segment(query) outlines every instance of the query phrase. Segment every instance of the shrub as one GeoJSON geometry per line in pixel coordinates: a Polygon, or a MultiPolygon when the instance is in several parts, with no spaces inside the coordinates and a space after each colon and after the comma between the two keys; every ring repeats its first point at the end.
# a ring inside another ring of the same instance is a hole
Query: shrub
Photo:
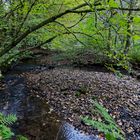
{"type": "Polygon", "coordinates": [[[140,62],[140,49],[139,48],[140,46],[134,46],[129,52],[130,61],[133,63],[134,62],[140,62]]]}

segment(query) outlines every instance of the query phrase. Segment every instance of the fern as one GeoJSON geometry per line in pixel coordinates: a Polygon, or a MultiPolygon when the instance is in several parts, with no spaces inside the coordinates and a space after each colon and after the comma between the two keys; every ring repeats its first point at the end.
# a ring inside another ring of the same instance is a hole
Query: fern
{"type": "Polygon", "coordinates": [[[90,119],[89,117],[82,117],[82,121],[83,120],[85,124],[90,125],[105,133],[106,137],[107,140],[116,140],[118,138],[122,140],[124,140],[124,133],[122,131],[117,125],[114,120],[108,113],[105,108],[95,101],[94,104],[96,108],[96,110],[104,119],[105,123],[90,119]]]}
{"type": "MultiPolygon", "coordinates": [[[[14,134],[11,130],[9,126],[10,125],[11,125],[17,121],[17,118],[15,114],[8,114],[7,116],[1,113],[0,114],[0,140],[2,139],[3,140],[10,140],[14,134]]],[[[18,135],[17,138],[19,140],[29,140],[27,138],[21,135],[18,135]]]]}
{"type": "Polygon", "coordinates": [[[5,140],[10,139],[13,135],[14,137],[14,134],[9,127],[6,126],[1,124],[0,127],[0,139],[5,140]]]}
{"type": "Polygon", "coordinates": [[[29,140],[27,138],[21,135],[18,135],[16,136],[17,140],[29,140]]]}
{"type": "Polygon", "coordinates": [[[14,134],[8,126],[13,124],[17,119],[16,115],[12,114],[10,114],[6,116],[4,114],[0,113],[0,138],[2,138],[4,140],[10,139],[14,134]]]}
{"type": "Polygon", "coordinates": [[[15,114],[9,114],[6,116],[1,113],[0,114],[0,124],[6,125],[7,126],[11,125],[17,121],[17,118],[15,114]]]}

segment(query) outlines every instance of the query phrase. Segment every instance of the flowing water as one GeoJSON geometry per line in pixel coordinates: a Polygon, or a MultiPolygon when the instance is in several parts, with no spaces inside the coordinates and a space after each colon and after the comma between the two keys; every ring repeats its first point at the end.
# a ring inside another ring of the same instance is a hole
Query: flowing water
{"type": "Polygon", "coordinates": [[[13,126],[13,129],[16,134],[21,134],[28,137],[31,140],[97,140],[96,136],[86,135],[81,133],[73,127],[73,126],[66,122],[61,118],[54,112],[52,112],[47,104],[38,98],[30,94],[26,84],[26,79],[25,79],[19,75],[23,73],[23,72],[30,71],[41,71],[49,69],[49,67],[42,67],[34,65],[20,65],[15,67],[5,76],[4,81],[6,85],[5,89],[0,91],[0,111],[6,114],[12,113],[16,114],[18,118],[18,122],[13,126]]]}

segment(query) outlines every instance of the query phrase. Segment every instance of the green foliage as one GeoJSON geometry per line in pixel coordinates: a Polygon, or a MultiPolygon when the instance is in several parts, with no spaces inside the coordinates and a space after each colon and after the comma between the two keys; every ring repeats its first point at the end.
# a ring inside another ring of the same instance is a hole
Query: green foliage
{"type": "Polygon", "coordinates": [[[107,140],[117,140],[115,139],[119,138],[123,140],[125,139],[124,136],[123,132],[120,129],[117,125],[114,120],[108,113],[105,108],[95,101],[94,102],[94,103],[97,113],[101,115],[104,118],[104,122],[98,122],[100,121],[93,120],[88,117],[82,117],[82,120],[88,125],[94,126],[93,127],[98,129],[100,131],[104,132],[107,140]]]}
{"type": "Polygon", "coordinates": [[[83,86],[79,87],[79,89],[75,92],[75,96],[77,97],[81,97],[79,96],[87,94],[88,91],[86,86],[83,86]]]}
{"type": "MultiPolygon", "coordinates": [[[[29,34],[28,33],[22,36],[26,31],[28,31],[37,25],[40,26],[40,23],[54,16],[64,12],[66,10],[74,7],[86,1],[82,0],[59,0],[55,1],[53,0],[49,0],[27,1],[29,0],[19,1],[11,0],[9,4],[2,1],[0,5],[0,29],[1,33],[0,38],[0,53],[10,47],[10,51],[6,51],[0,58],[0,67],[4,67],[8,65],[11,65],[13,61],[17,61],[24,57],[27,57],[26,52],[23,56],[22,50],[29,50],[30,47],[35,47],[48,39],[53,36],[57,36],[55,40],[51,43],[43,45],[42,47],[47,47],[55,49],[59,49],[67,52],[61,57],[66,57],[77,61],[77,52],[85,49],[90,50],[90,49],[94,50],[93,55],[97,54],[95,59],[98,59],[99,61],[104,63],[104,58],[101,57],[100,54],[104,55],[105,57],[109,59],[109,65],[110,61],[126,69],[129,69],[131,60],[135,61],[139,61],[139,57],[138,53],[135,57],[136,50],[134,53],[133,46],[139,43],[140,39],[139,32],[140,21],[140,17],[139,13],[135,11],[131,12],[126,10],[119,10],[122,5],[121,1],[110,0],[108,1],[100,1],[100,4],[96,6],[92,4],[99,1],[89,0],[88,5],[78,9],[75,11],[86,10],[91,10],[92,12],[79,14],[70,12],[69,14],[66,14],[59,18],[45,25],[34,31],[29,34]],[[22,38],[17,44],[13,45],[20,37],[22,38]],[[97,10],[99,9],[105,9],[103,10],[97,10]],[[128,54],[132,51],[132,54],[128,54]],[[78,49],[81,47],[83,49],[78,49]],[[132,16],[132,20],[130,20],[132,16]]],[[[129,7],[132,5],[124,1],[122,6],[129,7]]],[[[132,9],[136,7],[140,4],[137,2],[133,4],[132,9]]]]}
{"type": "Polygon", "coordinates": [[[16,115],[12,114],[9,114],[6,116],[1,113],[0,114],[0,124],[8,126],[9,125],[11,125],[17,121],[17,119],[16,115]]]}
{"type": "Polygon", "coordinates": [[[29,140],[27,138],[21,135],[18,135],[16,136],[17,140],[29,140]]]}
{"type": "Polygon", "coordinates": [[[4,140],[9,139],[13,136],[14,136],[14,134],[9,127],[8,127],[4,125],[0,125],[0,138],[4,140]]]}
{"type": "Polygon", "coordinates": [[[102,64],[106,62],[108,62],[108,60],[106,56],[101,52],[100,52],[95,49],[91,47],[90,49],[90,47],[74,46],[73,47],[69,46],[69,48],[68,48],[64,46],[65,48],[64,52],[62,49],[62,53],[59,54],[54,56],[53,59],[55,61],[68,61],[74,64],[88,64],[90,62],[91,64],[98,63],[102,63],[102,64]]]}
{"type": "Polygon", "coordinates": [[[78,91],[76,91],[75,94],[76,97],[80,97],[81,93],[78,91]]]}
{"type": "MultiPolygon", "coordinates": [[[[0,139],[5,140],[9,140],[15,135],[11,130],[9,126],[13,124],[17,121],[17,119],[16,115],[12,114],[8,114],[7,116],[1,113],[0,114],[0,139]]],[[[17,137],[18,140],[28,140],[26,137],[19,135],[17,137]]]]}
{"type": "Polygon", "coordinates": [[[129,54],[130,60],[133,64],[135,62],[139,63],[140,61],[140,44],[136,46],[135,46],[130,50],[128,56],[129,54]]]}
{"type": "Polygon", "coordinates": [[[82,94],[86,94],[87,92],[88,91],[86,86],[82,86],[77,90],[82,94]]]}
{"type": "Polygon", "coordinates": [[[6,116],[1,113],[0,114],[0,137],[1,135],[2,139],[5,139],[3,140],[10,139],[13,135],[14,137],[14,134],[8,126],[11,125],[16,122],[17,118],[14,114],[10,114],[6,116]]]}

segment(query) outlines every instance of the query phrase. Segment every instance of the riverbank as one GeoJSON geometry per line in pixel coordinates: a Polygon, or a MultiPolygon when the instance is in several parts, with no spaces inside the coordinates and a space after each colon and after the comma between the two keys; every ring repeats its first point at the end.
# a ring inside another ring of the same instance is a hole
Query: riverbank
{"type": "Polygon", "coordinates": [[[134,139],[139,140],[140,136],[140,106],[140,83],[136,79],[129,76],[125,76],[122,78],[116,77],[113,73],[89,71],[77,69],[69,68],[55,68],[50,70],[36,73],[37,72],[27,73],[23,74],[27,79],[31,94],[35,95],[42,100],[48,103],[53,111],[54,111],[65,120],[74,125],[78,129],[87,133],[97,135],[98,131],[86,125],[81,122],[80,116],[89,116],[94,119],[101,121],[102,119],[101,117],[96,115],[97,114],[92,114],[92,110],[94,110],[92,102],[92,99],[96,100],[107,108],[108,111],[125,133],[128,140],[129,139],[134,139]]]}
{"type": "MultiPolygon", "coordinates": [[[[21,124],[24,124],[25,131],[22,126],[20,128],[24,134],[28,136],[32,135],[35,137],[33,133],[36,125],[36,124],[40,124],[37,127],[38,129],[36,133],[37,137],[42,135],[42,130],[43,132],[48,132],[47,126],[43,127],[44,120],[39,122],[39,117],[41,120],[42,107],[44,111],[44,102],[49,108],[46,117],[51,116],[51,112],[57,114],[57,118],[61,118],[61,121],[68,122],[81,132],[85,134],[90,134],[94,136],[99,134],[99,131],[91,127],[84,124],[81,120],[81,116],[88,116],[95,120],[102,121],[102,118],[96,114],[92,113],[94,109],[92,101],[96,100],[106,108],[111,116],[115,119],[116,122],[125,133],[128,140],[139,140],[140,138],[140,86],[140,82],[136,78],[132,78],[128,73],[122,77],[117,77],[117,75],[113,73],[106,69],[103,65],[99,64],[82,63],[81,65],[77,64],[72,64],[69,60],[61,61],[57,61],[53,59],[54,53],[50,55],[39,56],[38,58],[26,60],[22,60],[18,65],[13,66],[13,68],[5,74],[15,75],[15,74],[25,79],[28,91],[29,94],[25,100],[25,104],[27,103],[26,100],[28,100],[28,104],[32,103],[32,100],[27,98],[32,97],[38,100],[33,103],[33,104],[40,112],[37,118],[33,118],[37,116],[36,115],[28,113],[28,108],[32,110],[31,106],[26,105],[23,110],[27,118],[24,119],[21,124]],[[27,120],[31,123],[26,124],[27,120]]],[[[52,134],[53,139],[56,135],[52,134]]],[[[21,99],[15,99],[16,103],[16,100],[22,100],[21,99]]],[[[44,134],[43,138],[47,136],[44,134]]],[[[17,88],[21,87],[17,85],[17,88]]],[[[5,90],[5,87],[1,88],[5,90]]],[[[11,97],[8,97],[10,101],[11,97]]],[[[6,99],[5,103],[8,101],[6,99]]],[[[50,118],[50,123],[52,120],[50,118]]],[[[13,93],[16,94],[16,91],[13,93]]],[[[9,96],[9,94],[5,96],[9,96]]],[[[48,124],[51,125],[51,123],[48,124]]],[[[59,126],[58,129],[59,132],[59,126]]]]}

